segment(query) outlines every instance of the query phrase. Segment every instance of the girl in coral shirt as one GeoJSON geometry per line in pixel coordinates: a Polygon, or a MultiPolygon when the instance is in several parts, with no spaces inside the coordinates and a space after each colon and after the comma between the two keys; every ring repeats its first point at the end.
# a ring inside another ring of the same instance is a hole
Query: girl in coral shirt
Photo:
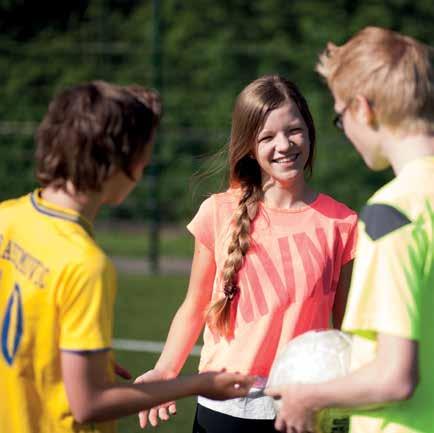
{"type": "MultiPolygon", "coordinates": [[[[346,300],[355,242],[356,213],[327,195],[314,191],[306,181],[312,173],[315,148],[315,128],[306,101],[294,84],[279,76],[264,76],[250,83],[238,96],[233,112],[231,136],[229,146],[229,190],[212,195],[203,202],[188,228],[195,238],[195,250],[187,296],[173,319],[164,349],[154,369],[141,376],[137,381],[146,381],[177,376],[204,326],[204,342],[199,367],[200,371],[224,369],[258,376],[251,396],[219,402],[199,396],[193,433],[274,432],[273,421],[275,415],[270,397],[261,395],[274,358],[291,339],[309,330],[329,327],[331,316],[335,327],[340,327],[346,300]]],[[[176,412],[176,403],[172,402],[140,414],[140,423],[143,428],[148,419],[153,426],[176,412]]]]}

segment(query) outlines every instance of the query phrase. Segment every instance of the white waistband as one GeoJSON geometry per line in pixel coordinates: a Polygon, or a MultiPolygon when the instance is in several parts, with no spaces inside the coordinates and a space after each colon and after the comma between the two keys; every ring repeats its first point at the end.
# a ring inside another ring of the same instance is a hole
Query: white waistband
{"type": "Polygon", "coordinates": [[[209,409],[228,415],[246,419],[274,419],[276,415],[273,404],[272,398],[261,394],[265,387],[267,380],[267,378],[258,377],[254,385],[251,389],[248,396],[242,398],[238,398],[222,401],[211,400],[202,396],[198,396],[198,403],[203,406],[209,409]]]}

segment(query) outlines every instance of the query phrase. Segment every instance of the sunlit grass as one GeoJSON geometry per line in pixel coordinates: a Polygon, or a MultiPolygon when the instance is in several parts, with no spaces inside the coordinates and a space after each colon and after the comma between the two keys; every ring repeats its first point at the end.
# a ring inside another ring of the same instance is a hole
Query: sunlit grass
{"type": "MultiPolygon", "coordinates": [[[[119,230],[115,228],[110,229],[106,228],[97,228],[96,233],[96,240],[109,256],[122,256],[138,258],[147,257],[149,250],[149,233],[144,230],[119,230]]],[[[187,258],[191,258],[193,251],[193,237],[189,234],[187,230],[181,227],[178,231],[172,231],[162,230],[160,234],[160,254],[164,256],[187,258]]]]}
{"type": "MultiPolygon", "coordinates": [[[[115,338],[161,341],[165,340],[170,322],[185,293],[187,281],[187,277],[150,277],[130,276],[120,274],[115,314],[115,338]]],[[[157,430],[162,433],[191,433],[195,407],[195,397],[181,400],[177,403],[177,415],[167,422],[160,425],[157,430]]],[[[136,377],[142,373],[153,367],[159,355],[148,353],[121,351],[116,351],[116,359],[136,377]]],[[[138,425],[138,419],[135,415],[121,419],[118,424],[118,433],[137,433],[142,431],[138,425]]],[[[187,374],[197,371],[198,357],[190,357],[182,373],[187,374]]],[[[151,431],[149,426],[146,431],[151,431]]]]}

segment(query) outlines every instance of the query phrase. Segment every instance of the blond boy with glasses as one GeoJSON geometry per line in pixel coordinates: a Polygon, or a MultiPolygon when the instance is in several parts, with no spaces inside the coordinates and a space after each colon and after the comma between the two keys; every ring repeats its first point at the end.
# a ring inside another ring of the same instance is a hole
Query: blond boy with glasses
{"type": "Polygon", "coordinates": [[[358,244],[350,292],[342,329],[353,334],[352,372],[346,377],[318,385],[294,385],[268,390],[268,394],[283,399],[283,407],[276,420],[276,428],[281,431],[298,432],[313,431],[313,413],[327,407],[355,407],[350,426],[350,433],[434,433],[434,274],[433,258],[434,206],[434,50],[412,38],[381,28],[367,27],[341,46],[329,45],[321,56],[317,69],[326,80],[335,100],[335,125],[341,128],[360,154],[369,168],[376,171],[391,166],[396,176],[369,199],[360,216],[358,244]]]}

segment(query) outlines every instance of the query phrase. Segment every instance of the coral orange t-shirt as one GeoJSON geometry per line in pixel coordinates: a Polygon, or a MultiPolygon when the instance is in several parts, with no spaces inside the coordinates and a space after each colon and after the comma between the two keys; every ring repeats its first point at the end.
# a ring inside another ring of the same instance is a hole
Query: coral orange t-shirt
{"type": "MultiPolygon", "coordinates": [[[[260,203],[258,214],[251,225],[251,244],[238,275],[239,292],[232,302],[234,317],[234,338],[230,340],[217,336],[206,326],[204,333],[204,344],[199,367],[200,371],[225,369],[259,376],[267,377],[276,354],[293,338],[300,334],[313,329],[328,328],[335,294],[342,266],[354,258],[357,217],[356,213],[343,204],[324,194],[319,194],[313,203],[300,209],[271,209],[260,203]]],[[[233,213],[237,206],[239,196],[236,190],[230,189],[224,193],[214,194],[203,202],[194,218],[187,227],[197,240],[213,252],[217,264],[212,297],[213,301],[223,296],[221,273],[226,257],[230,238],[233,213]]]]}

